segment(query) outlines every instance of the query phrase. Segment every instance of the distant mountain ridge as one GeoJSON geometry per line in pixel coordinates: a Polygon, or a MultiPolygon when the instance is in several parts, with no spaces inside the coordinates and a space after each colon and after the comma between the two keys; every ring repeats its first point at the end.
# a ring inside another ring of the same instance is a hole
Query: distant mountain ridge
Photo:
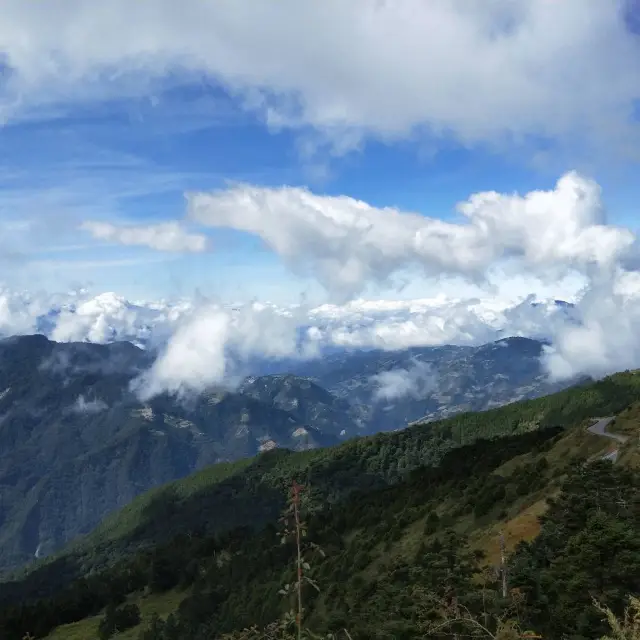
{"type": "Polygon", "coordinates": [[[545,345],[543,341],[520,337],[510,337],[480,346],[457,346],[417,347],[399,351],[372,350],[328,355],[322,359],[290,366],[293,373],[309,377],[338,397],[367,409],[363,417],[367,433],[390,430],[420,419],[436,420],[464,411],[479,411],[524,399],[529,399],[556,392],[586,378],[555,382],[550,382],[539,360],[545,345]],[[378,397],[377,393],[389,378],[384,379],[384,374],[392,374],[398,382],[419,374],[422,378],[422,393],[414,394],[410,385],[399,388],[409,392],[390,398],[378,397]]]}
{"type": "Polygon", "coordinates": [[[542,343],[520,338],[503,340],[481,347],[440,347],[391,352],[374,351],[337,354],[320,360],[298,363],[293,371],[247,378],[237,390],[210,389],[184,402],[163,394],[143,403],[130,391],[129,381],[150,365],[153,355],[129,343],[55,343],[40,335],[0,339],[0,567],[17,566],[32,557],[47,555],[78,535],[91,531],[107,514],[123,506],[144,491],[215,463],[236,460],[277,448],[297,450],[330,446],[352,437],[380,431],[398,430],[417,419],[435,420],[461,411],[484,409],[516,399],[539,396],[558,388],[546,381],[538,360],[542,343]],[[390,400],[376,397],[389,372],[397,387],[397,372],[411,372],[413,367],[430,380],[390,400]]]}
{"type": "Polygon", "coordinates": [[[181,477],[209,464],[246,457],[271,448],[283,447],[295,450],[336,444],[343,429],[355,430],[355,425],[337,409],[331,407],[332,395],[323,391],[324,431],[304,419],[314,411],[303,407],[295,414],[274,402],[238,392],[211,390],[184,404],[164,394],[142,404],[129,389],[131,379],[150,364],[149,354],[126,342],[101,345],[82,343],[55,343],[40,335],[11,338],[0,341],[0,566],[12,566],[36,555],[45,555],[77,535],[91,530],[105,515],[151,487],[181,477]]]}

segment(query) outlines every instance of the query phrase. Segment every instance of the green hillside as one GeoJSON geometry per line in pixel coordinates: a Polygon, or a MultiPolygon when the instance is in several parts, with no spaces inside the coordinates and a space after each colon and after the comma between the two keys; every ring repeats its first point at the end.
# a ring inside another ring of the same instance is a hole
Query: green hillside
{"type": "MultiPolygon", "coordinates": [[[[320,590],[304,585],[305,623],[320,634],[347,628],[352,638],[426,638],[458,604],[495,632],[507,617],[548,637],[594,638],[607,631],[590,599],[594,595],[620,613],[627,595],[640,592],[640,531],[639,478],[635,468],[640,375],[628,372],[540,399],[352,441],[335,448],[297,453],[276,450],[234,465],[216,466],[142,496],[64,554],[43,563],[15,582],[0,585],[2,638],[21,638],[27,631],[38,637],[95,638],[101,621],[114,622],[133,627],[115,638],[215,638],[226,632],[245,638],[290,637],[286,635],[237,635],[237,630],[255,624],[263,628],[296,603],[278,593],[284,583],[295,582],[292,545],[279,543],[280,519],[293,480],[304,485],[302,510],[309,540],[323,547],[325,558],[314,551],[305,574],[316,582],[320,590]],[[629,437],[616,465],[599,459],[611,450],[609,439],[586,432],[590,418],[613,415],[629,437]],[[501,531],[509,558],[509,592],[504,599],[494,567],[498,561],[501,531]]],[[[443,626],[437,637],[462,636],[466,622],[458,620],[456,629],[443,626]]]]}
{"type": "Polygon", "coordinates": [[[271,451],[255,458],[228,465],[214,465],[183,480],[170,483],[134,500],[128,507],[109,518],[92,534],[78,544],[77,548],[83,550],[111,544],[120,549],[123,545],[158,542],[177,534],[205,526],[209,531],[218,533],[236,526],[255,526],[271,520],[284,506],[284,489],[293,478],[311,485],[312,503],[320,505],[339,502],[355,490],[364,491],[383,488],[401,481],[414,469],[438,464],[444,455],[453,448],[473,443],[476,439],[501,437],[557,426],[572,428],[595,416],[616,415],[640,399],[640,373],[621,373],[598,382],[579,386],[542,398],[516,403],[485,412],[466,413],[441,421],[417,424],[401,431],[352,440],[340,446],[295,453],[285,450],[271,451]]]}
{"type": "Polygon", "coordinates": [[[339,433],[360,433],[361,424],[351,415],[347,403],[307,380],[296,376],[255,378],[247,393],[209,388],[187,404],[163,393],[141,403],[130,385],[137,375],[150,366],[154,356],[130,344],[56,343],[41,335],[0,338],[0,573],[16,569],[38,557],[51,556],[79,536],[93,530],[107,516],[150,489],[216,463],[250,457],[267,447],[299,449],[336,444],[345,440],[339,433]]]}

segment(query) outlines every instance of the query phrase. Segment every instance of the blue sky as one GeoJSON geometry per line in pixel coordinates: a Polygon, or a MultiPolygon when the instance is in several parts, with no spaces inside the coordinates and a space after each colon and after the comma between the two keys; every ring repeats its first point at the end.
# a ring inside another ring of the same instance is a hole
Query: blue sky
{"type": "MultiPolygon", "coordinates": [[[[59,1],[58,15],[8,2],[7,31],[0,31],[0,51],[5,54],[7,72],[0,90],[5,123],[0,130],[0,249],[4,283],[11,287],[61,290],[80,285],[137,298],[192,295],[195,290],[228,301],[258,298],[279,302],[296,301],[303,293],[321,302],[326,294],[313,265],[271,247],[264,233],[199,225],[188,219],[185,193],[225,190],[238,183],[276,189],[284,186],[305,187],[320,196],[348,196],[378,208],[389,207],[455,223],[462,219],[453,207],[475,193],[493,190],[505,194],[554,189],[560,176],[573,169],[601,185],[609,223],[637,230],[640,189],[637,104],[640,97],[640,45],[632,27],[636,13],[627,7],[626,17],[610,3],[526,1],[528,13],[506,0],[486,4],[486,11],[468,15],[440,2],[433,13],[409,1],[392,6],[361,1],[356,12],[337,2],[292,9],[293,17],[269,2],[260,17],[242,13],[249,5],[187,2],[189,10],[177,18],[170,3],[162,1],[140,35],[128,28],[130,5],[115,1],[103,16],[93,15],[92,2],[59,1]],[[210,241],[206,251],[161,251],[147,246],[97,238],[79,227],[88,219],[126,229],[177,221],[189,233],[203,235],[210,241]],[[439,26],[462,44],[450,60],[446,41],[406,50],[404,40],[422,42],[408,13],[410,9],[429,27],[439,26]],[[503,44],[486,35],[512,13],[517,24],[545,35],[537,50],[523,36],[506,35],[503,44]],[[370,55],[371,45],[384,36],[389,56],[370,55]],[[549,25],[570,25],[561,36],[550,33],[549,25]],[[61,29],[68,9],[74,35],[61,29]],[[229,25],[227,33],[214,32],[218,19],[229,25]],[[93,40],[113,41],[113,50],[93,40]],[[12,33],[26,35],[25,46],[12,33]]],[[[428,295],[439,290],[439,283],[412,272],[412,285],[399,292],[384,279],[364,280],[358,294],[392,297],[428,295]]],[[[280,225],[276,213],[264,225],[280,225]]]]}

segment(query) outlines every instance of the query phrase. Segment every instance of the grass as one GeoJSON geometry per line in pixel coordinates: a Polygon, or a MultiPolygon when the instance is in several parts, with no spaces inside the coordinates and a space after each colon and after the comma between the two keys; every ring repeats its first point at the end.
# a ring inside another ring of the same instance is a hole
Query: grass
{"type": "Polygon", "coordinates": [[[480,549],[486,554],[486,563],[496,567],[500,561],[500,534],[504,534],[505,551],[510,554],[519,542],[533,540],[540,531],[539,516],[545,512],[547,507],[546,499],[540,499],[527,507],[514,517],[505,521],[497,523],[477,533],[470,541],[473,547],[480,549]]]}
{"type": "Polygon", "coordinates": [[[619,414],[610,426],[610,431],[631,437],[640,435],[640,402],[636,402],[619,414]]]}
{"type": "MultiPolygon", "coordinates": [[[[138,635],[140,629],[147,625],[154,614],[164,618],[177,609],[183,599],[187,596],[187,592],[170,591],[163,594],[153,594],[147,596],[140,594],[129,597],[128,602],[139,605],[141,616],[141,624],[128,630],[113,636],[113,640],[134,640],[138,635]]],[[[100,614],[71,624],[60,626],[49,635],[45,640],[88,640],[97,637],[98,626],[103,614],[100,614]]]]}
{"type": "Polygon", "coordinates": [[[100,616],[94,616],[74,623],[57,627],[50,635],[46,637],[46,640],[88,640],[92,638],[96,638],[100,619],[100,616]]]}
{"type": "MultiPolygon", "coordinates": [[[[520,541],[529,541],[535,538],[540,530],[539,518],[547,508],[546,499],[555,495],[562,480],[562,476],[550,477],[547,487],[533,496],[529,496],[515,506],[516,514],[513,508],[507,518],[497,522],[488,527],[471,532],[470,541],[473,546],[485,552],[488,563],[495,565],[500,561],[500,533],[504,534],[506,552],[510,554],[520,541]]],[[[530,453],[519,456],[509,461],[494,472],[509,476],[521,463],[536,462],[543,454],[549,463],[549,469],[556,469],[569,459],[576,457],[590,459],[601,457],[619,446],[612,440],[590,433],[585,429],[593,422],[589,420],[579,428],[568,431],[548,452],[536,456],[530,453]]],[[[633,438],[640,436],[640,402],[621,412],[609,429],[613,433],[619,433],[630,437],[630,441],[622,446],[618,464],[640,467],[640,454],[633,438]]]]}
{"type": "MultiPolygon", "coordinates": [[[[593,422],[587,419],[582,426],[566,431],[549,451],[535,454],[531,452],[512,458],[493,472],[508,478],[523,465],[536,462],[544,456],[549,463],[546,486],[542,489],[519,499],[509,510],[505,518],[499,520],[494,510],[479,520],[469,513],[456,517],[453,526],[457,533],[467,535],[471,546],[484,552],[489,565],[498,565],[500,556],[500,533],[504,534],[506,551],[510,554],[519,542],[532,540],[540,531],[539,517],[546,509],[546,499],[556,494],[564,476],[554,475],[554,470],[562,467],[572,458],[588,459],[602,456],[608,452],[612,444],[608,439],[592,434],[585,429],[593,422]]],[[[402,535],[387,551],[377,556],[360,574],[366,579],[373,579],[380,566],[393,559],[403,559],[409,561],[413,558],[424,536],[425,517],[407,526],[402,535]]],[[[443,517],[455,512],[457,505],[456,501],[448,500],[442,503],[438,509],[439,516],[443,517]]],[[[354,529],[345,536],[344,542],[347,547],[360,532],[354,529]]],[[[383,543],[377,546],[377,552],[382,551],[383,543]]],[[[640,411],[636,428],[640,424],[640,411]]]]}

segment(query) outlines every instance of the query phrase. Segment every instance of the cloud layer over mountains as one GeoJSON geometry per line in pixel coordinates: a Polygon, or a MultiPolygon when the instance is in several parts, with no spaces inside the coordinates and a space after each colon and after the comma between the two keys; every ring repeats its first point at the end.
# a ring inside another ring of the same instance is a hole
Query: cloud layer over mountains
{"type": "MultiPolygon", "coordinates": [[[[640,40],[630,27],[628,0],[537,0],[351,0],[256,2],[248,0],[157,0],[147,3],[56,0],[38,3],[4,0],[0,25],[0,124],[51,122],[123,101],[149,102],[165,122],[193,128],[254,115],[272,131],[293,130],[301,155],[313,164],[318,154],[342,155],[361,148],[369,141],[417,143],[426,154],[452,142],[454,147],[505,152],[534,161],[557,153],[564,158],[636,157],[639,146],[640,40]],[[186,101],[175,97],[198,84],[205,99],[186,101]]],[[[143,381],[145,393],[198,387],[237,375],[237,363],[257,355],[310,357],[326,346],[400,348],[412,345],[485,342],[501,335],[543,336],[553,343],[544,359],[551,376],[597,375],[640,364],[640,254],[634,232],[608,223],[598,183],[570,171],[552,189],[525,194],[477,193],[458,205],[455,217],[447,221],[389,207],[381,208],[348,196],[325,196],[300,187],[236,184],[222,191],[187,193],[184,219],[151,224],[114,224],[109,206],[78,225],[87,238],[169,254],[206,252],[216,228],[229,228],[256,236],[293,271],[315,278],[326,290],[329,303],[317,308],[246,304],[231,307],[200,300],[152,303],[127,302],[110,293],[99,296],[0,292],[0,334],[42,332],[57,340],[130,340],[162,346],[160,357],[143,381]],[[576,307],[533,305],[526,288],[504,297],[500,285],[524,274],[548,290],[571,278],[579,284],[571,294],[576,307]],[[407,274],[442,286],[441,298],[400,303],[359,300],[373,287],[392,289],[407,274]]]]}
{"type": "Polygon", "coordinates": [[[118,340],[129,340],[142,346],[162,345],[172,337],[178,340],[191,340],[186,334],[193,332],[196,346],[206,349],[214,334],[213,327],[220,321],[219,331],[242,342],[242,348],[258,353],[267,353],[271,347],[277,356],[291,354],[305,342],[327,347],[401,349],[413,346],[454,343],[465,344],[481,344],[503,334],[547,337],[556,317],[568,313],[564,306],[552,303],[538,304],[531,298],[514,305],[510,300],[476,299],[461,300],[444,296],[431,299],[400,301],[355,300],[345,305],[323,305],[313,308],[276,306],[257,302],[231,306],[205,302],[157,303],[131,302],[113,293],[106,293],[95,296],[83,291],[62,295],[33,295],[3,290],[0,294],[0,334],[4,336],[40,332],[57,341],[85,341],[103,343],[118,340]],[[261,344],[268,337],[271,345],[261,344]],[[279,339],[273,330],[282,331],[279,339]]]}
{"type": "MultiPolygon", "coordinates": [[[[630,366],[639,353],[627,347],[634,339],[633,318],[619,319],[612,333],[599,332],[588,312],[582,325],[582,304],[591,305],[588,298],[576,307],[552,301],[537,302],[530,297],[516,304],[491,298],[459,300],[442,296],[432,299],[390,302],[357,300],[343,306],[329,305],[313,308],[292,307],[284,308],[255,303],[231,307],[212,303],[132,303],[111,293],[94,296],[81,292],[62,297],[32,297],[4,290],[0,295],[0,333],[6,334],[42,332],[57,340],[103,342],[130,340],[141,345],[160,347],[160,355],[151,369],[139,379],[139,392],[146,397],[162,390],[179,391],[195,390],[222,381],[234,383],[234,377],[247,373],[243,365],[253,357],[313,357],[326,348],[377,348],[390,350],[422,345],[461,344],[481,344],[505,336],[520,335],[553,340],[558,348],[546,359],[550,372],[557,377],[568,377],[580,372],[599,374],[630,366]]],[[[429,380],[428,372],[415,370],[410,377],[412,389],[422,387],[429,380]]],[[[393,379],[379,381],[382,395],[386,397],[400,392],[393,379]]],[[[640,321],[640,301],[625,297],[617,302],[637,311],[635,317],[640,321]]],[[[602,310],[602,325],[619,307],[595,307],[602,310]]]]}
{"type": "MultiPolygon", "coordinates": [[[[108,293],[94,298],[80,292],[66,297],[29,296],[6,291],[0,294],[0,333],[42,332],[57,340],[87,340],[98,342],[125,339],[163,347],[155,364],[141,382],[142,394],[197,388],[242,374],[241,363],[256,357],[312,357],[328,346],[393,349],[419,345],[480,344],[508,334],[547,338],[552,344],[544,358],[551,377],[566,378],[582,373],[597,375],[640,365],[640,339],[635,328],[640,320],[640,278],[637,240],[632,230],[608,224],[598,185],[572,171],[561,178],[553,190],[519,194],[478,193],[459,205],[460,222],[446,222],[392,209],[379,209],[347,197],[329,197],[294,188],[273,189],[240,185],[221,192],[188,195],[188,218],[203,225],[228,227],[257,235],[293,269],[316,276],[334,302],[314,308],[302,305],[278,308],[265,302],[227,306],[202,299],[170,303],[131,303],[108,293]],[[372,283],[383,286],[408,269],[422,279],[437,277],[444,293],[435,299],[402,302],[361,300],[354,297],[372,283]],[[516,281],[524,276],[551,291],[574,278],[573,306],[536,304],[521,287],[517,295],[499,296],[509,279],[516,281]],[[465,286],[476,294],[462,295],[465,286]]],[[[136,241],[134,229],[121,234],[116,228],[108,233],[113,240],[129,243],[136,241]]],[[[157,242],[156,250],[175,251],[172,243],[157,242]]],[[[156,237],[139,228],[143,242],[156,237]]],[[[183,249],[198,249],[192,238],[183,249]]]]}

